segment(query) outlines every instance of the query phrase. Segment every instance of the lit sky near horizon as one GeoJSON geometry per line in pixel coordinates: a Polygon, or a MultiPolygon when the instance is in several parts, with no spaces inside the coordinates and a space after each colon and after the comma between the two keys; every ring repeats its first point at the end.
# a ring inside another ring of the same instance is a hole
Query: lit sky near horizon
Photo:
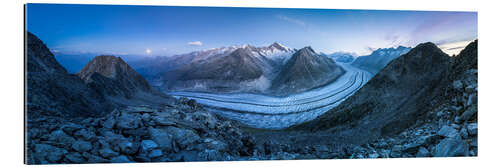
{"type": "Polygon", "coordinates": [[[67,53],[92,53],[101,54],[158,56],[180,54],[200,50],[225,46],[249,44],[256,46],[267,46],[274,42],[278,42],[290,47],[299,49],[306,46],[310,46],[317,52],[331,53],[339,51],[354,52],[360,55],[367,55],[374,49],[379,48],[394,47],[400,45],[413,47],[419,43],[432,41],[437,44],[446,52],[450,54],[458,53],[462,47],[472,40],[477,39],[477,12],[400,11],[372,10],[299,9],[271,8],[233,8],[199,7],[148,6],[78,5],[28,4],[26,9],[27,13],[27,30],[33,33],[43,40],[52,51],[67,53]]]}

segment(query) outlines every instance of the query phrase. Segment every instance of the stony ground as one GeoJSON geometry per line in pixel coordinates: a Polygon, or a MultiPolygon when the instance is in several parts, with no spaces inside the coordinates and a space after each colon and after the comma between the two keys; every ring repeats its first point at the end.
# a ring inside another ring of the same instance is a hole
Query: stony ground
{"type": "Polygon", "coordinates": [[[167,105],[162,108],[152,108],[147,106],[119,108],[103,118],[90,118],[82,120],[64,120],[56,118],[44,118],[28,120],[27,143],[28,163],[33,164],[80,163],[158,162],[177,161],[239,160],[241,156],[251,156],[254,145],[253,138],[244,134],[237,125],[230,121],[218,117],[204,110],[192,100],[183,99],[177,104],[167,105]]]}

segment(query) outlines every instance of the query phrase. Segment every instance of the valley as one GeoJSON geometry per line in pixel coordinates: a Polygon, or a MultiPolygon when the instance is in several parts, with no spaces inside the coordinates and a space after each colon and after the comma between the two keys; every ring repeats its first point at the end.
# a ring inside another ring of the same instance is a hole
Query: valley
{"type": "Polygon", "coordinates": [[[313,119],[341,103],[360,88],[372,77],[370,73],[350,65],[351,64],[338,63],[346,72],[335,81],[324,86],[296,94],[292,94],[284,97],[271,96],[258,94],[239,93],[225,94],[206,93],[194,92],[165,92],[175,97],[183,97],[195,99],[199,103],[206,105],[207,109],[230,119],[236,120],[252,128],[271,129],[281,129],[286,128],[292,125],[299,124],[313,119]]]}

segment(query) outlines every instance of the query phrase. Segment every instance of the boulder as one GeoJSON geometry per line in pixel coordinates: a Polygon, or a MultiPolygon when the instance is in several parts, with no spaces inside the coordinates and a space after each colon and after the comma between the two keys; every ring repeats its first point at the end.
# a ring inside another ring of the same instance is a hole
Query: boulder
{"type": "Polygon", "coordinates": [[[210,149],[223,152],[227,150],[228,149],[228,145],[225,143],[221,141],[217,140],[209,139],[205,139],[204,142],[206,145],[208,149],[210,149]]]}
{"type": "Polygon", "coordinates": [[[435,151],[433,155],[433,156],[438,157],[445,157],[464,156],[468,156],[468,152],[469,152],[467,143],[464,141],[456,137],[451,137],[443,139],[435,148],[435,151]]]}
{"type": "Polygon", "coordinates": [[[117,128],[124,129],[135,129],[139,127],[141,123],[141,119],[138,115],[126,114],[122,114],[121,116],[117,118],[117,122],[116,124],[117,128]]]}
{"type": "Polygon", "coordinates": [[[107,119],[102,122],[101,121],[101,126],[103,126],[105,128],[109,129],[113,129],[116,123],[116,121],[114,117],[108,117],[107,119]]]}
{"type": "Polygon", "coordinates": [[[90,163],[106,163],[110,161],[108,160],[103,158],[97,155],[92,154],[85,152],[82,154],[86,159],[87,157],[87,162],[90,163]]]}
{"type": "Polygon", "coordinates": [[[467,121],[471,119],[477,112],[478,111],[477,106],[478,105],[474,105],[470,106],[465,110],[460,117],[460,120],[463,121],[467,121]]]}
{"type": "Polygon", "coordinates": [[[139,143],[128,141],[130,140],[122,140],[122,141],[118,143],[119,149],[120,147],[120,152],[124,154],[131,155],[137,153],[137,152],[139,148],[139,143]]]}
{"type": "Polygon", "coordinates": [[[391,150],[390,156],[394,158],[396,158],[401,157],[403,149],[403,146],[399,145],[394,145],[391,150]]]}
{"type": "Polygon", "coordinates": [[[66,134],[64,131],[60,130],[57,130],[50,133],[49,138],[48,140],[62,145],[69,145],[69,146],[73,144],[76,140],[72,137],[66,134]]]}
{"type": "Polygon", "coordinates": [[[60,128],[67,134],[70,135],[74,134],[72,133],[76,131],[76,130],[83,129],[84,127],[80,125],[72,123],[69,123],[64,125],[60,128]]]}
{"type": "Polygon", "coordinates": [[[463,88],[463,84],[461,80],[455,80],[452,84],[453,88],[457,90],[462,90],[463,88]]]}
{"type": "Polygon", "coordinates": [[[121,155],[120,156],[114,157],[110,159],[110,162],[113,163],[129,163],[134,161],[129,160],[129,158],[127,156],[121,155]]]}
{"type": "Polygon", "coordinates": [[[420,147],[416,155],[416,157],[430,157],[431,155],[431,153],[424,147],[420,147]]]}
{"type": "Polygon", "coordinates": [[[86,129],[79,129],[81,130],[77,130],[74,134],[75,137],[83,139],[87,141],[89,141],[95,138],[96,134],[92,131],[90,131],[86,129]]]}
{"type": "Polygon", "coordinates": [[[146,152],[158,147],[158,143],[157,145],[154,141],[150,140],[144,140],[142,141],[141,142],[141,150],[146,152]]]}
{"type": "Polygon", "coordinates": [[[74,152],[67,154],[65,157],[65,159],[71,163],[82,163],[86,162],[86,161],[82,155],[80,153],[76,152],[74,152]]]}
{"type": "Polygon", "coordinates": [[[100,155],[105,158],[107,158],[114,157],[119,155],[118,153],[109,148],[105,148],[98,150],[99,155],[100,155]]]}
{"type": "Polygon", "coordinates": [[[78,140],[72,144],[72,148],[77,151],[80,152],[86,152],[92,149],[92,146],[90,142],[85,141],[81,140],[78,140]]]}
{"type": "Polygon", "coordinates": [[[374,152],[370,154],[369,153],[368,158],[378,158],[381,156],[376,152],[374,152]]]}
{"type": "Polygon", "coordinates": [[[154,117],[152,118],[156,124],[156,125],[163,126],[172,126],[176,124],[174,121],[168,118],[164,117],[156,116],[158,117],[154,117]]]}
{"type": "Polygon", "coordinates": [[[461,131],[459,132],[461,137],[463,138],[461,139],[467,139],[469,134],[468,133],[466,128],[465,127],[459,130],[461,131]]]}
{"type": "Polygon", "coordinates": [[[444,126],[439,130],[437,134],[444,137],[454,137],[458,135],[458,131],[454,128],[450,126],[446,126],[446,125],[444,126]]]}
{"type": "Polygon", "coordinates": [[[143,122],[146,122],[151,120],[151,115],[147,113],[145,113],[141,115],[141,118],[143,122]]]}
{"type": "Polygon", "coordinates": [[[169,134],[172,134],[173,138],[176,142],[181,148],[185,148],[190,145],[191,145],[200,139],[200,138],[196,133],[191,130],[178,128],[170,126],[166,129],[169,134]]]}
{"type": "Polygon", "coordinates": [[[151,151],[148,155],[149,158],[154,158],[158,157],[163,156],[163,153],[161,149],[153,149],[155,150],[151,150],[151,151]]]}
{"type": "Polygon", "coordinates": [[[158,129],[150,127],[148,128],[148,132],[152,140],[156,143],[161,147],[167,150],[171,150],[173,148],[172,144],[173,140],[173,138],[171,134],[167,133],[167,131],[163,129],[158,129]]]}
{"type": "Polygon", "coordinates": [[[467,126],[467,132],[472,136],[477,135],[478,133],[478,128],[477,123],[472,123],[468,125],[467,126]]]}
{"type": "Polygon", "coordinates": [[[35,153],[36,154],[41,158],[43,158],[42,161],[46,161],[45,160],[51,163],[55,163],[62,159],[64,156],[64,155],[68,153],[68,151],[64,149],[60,148],[45,144],[36,144],[34,149],[35,153]]]}
{"type": "Polygon", "coordinates": [[[122,134],[127,136],[142,137],[147,135],[148,134],[147,132],[147,128],[145,127],[139,127],[141,128],[131,129],[127,129],[122,131],[122,134]]]}

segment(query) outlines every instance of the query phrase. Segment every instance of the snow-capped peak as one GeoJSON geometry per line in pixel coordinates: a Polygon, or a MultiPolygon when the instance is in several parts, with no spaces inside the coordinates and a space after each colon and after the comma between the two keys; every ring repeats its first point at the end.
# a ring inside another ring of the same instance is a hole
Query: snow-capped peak
{"type": "Polygon", "coordinates": [[[278,50],[285,51],[290,51],[294,50],[285,46],[280,43],[276,42],[275,42],[269,46],[267,47],[271,49],[272,49],[274,48],[278,50]]]}

